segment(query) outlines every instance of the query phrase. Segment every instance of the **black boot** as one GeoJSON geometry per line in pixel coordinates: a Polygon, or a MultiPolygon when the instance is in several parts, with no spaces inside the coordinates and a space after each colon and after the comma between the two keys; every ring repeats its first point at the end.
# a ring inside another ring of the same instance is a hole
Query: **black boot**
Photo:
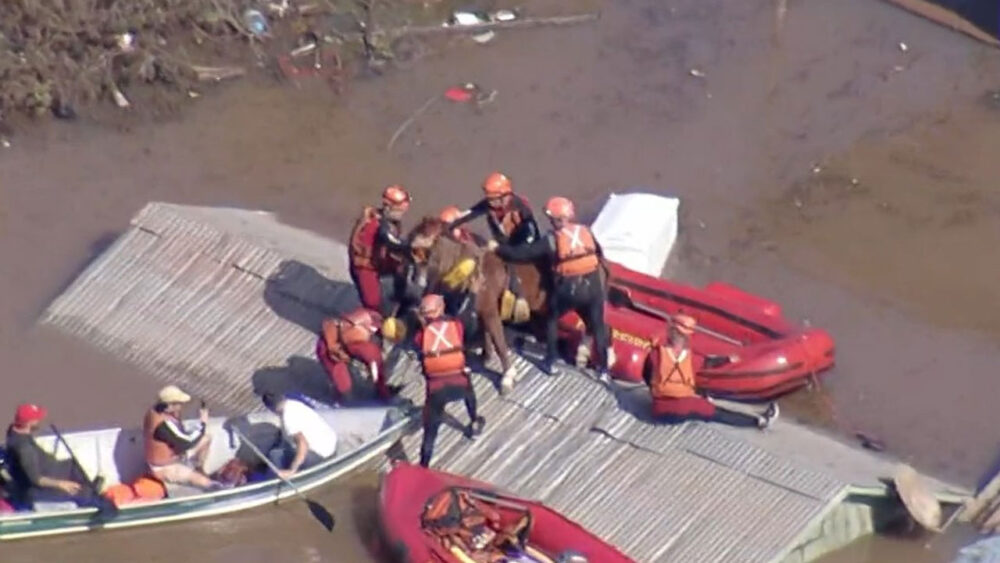
{"type": "Polygon", "coordinates": [[[486,422],[483,416],[478,416],[466,426],[464,434],[465,434],[466,438],[471,439],[482,434],[486,422]]]}

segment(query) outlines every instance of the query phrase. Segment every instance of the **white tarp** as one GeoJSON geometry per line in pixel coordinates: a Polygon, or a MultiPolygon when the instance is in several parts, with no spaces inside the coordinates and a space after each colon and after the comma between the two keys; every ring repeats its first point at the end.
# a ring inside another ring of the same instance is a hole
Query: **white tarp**
{"type": "Polygon", "coordinates": [[[679,199],[646,193],[630,193],[626,194],[612,194],[591,227],[607,258],[631,269],[653,276],[660,276],[677,238],[679,199]]]}

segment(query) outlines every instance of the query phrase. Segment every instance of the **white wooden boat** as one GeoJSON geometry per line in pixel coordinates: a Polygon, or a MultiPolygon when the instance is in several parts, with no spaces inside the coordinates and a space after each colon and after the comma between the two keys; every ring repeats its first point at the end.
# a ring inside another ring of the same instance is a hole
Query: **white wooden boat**
{"type": "MultiPolygon", "coordinates": [[[[187,487],[168,487],[167,499],[126,504],[113,514],[100,514],[96,508],[79,508],[25,511],[0,516],[0,540],[7,540],[173,522],[240,511],[290,498],[296,494],[292,489],[276,478],[229,489],[207,492],[187,487]]],[[[386,451],[405,431],[414,413],[401,407],[368,406],[345,408],[320,408],[320,412],[338,434],[338,447],[334,457],[292,476],[291,480],[303,493],[318,488],[345,474],[386,451]]],[[[124,482],[129,483],[146,473],[142,430],[138,429],[111,429],[64,433],[66,441],[89,476],[103,475],[106,486],[124,482]]],[[[238,454],[241,459],[253,460],[248,447],[243,447],[234,427],[265,452],[280,435],[277,417],[267,411],[236,418],[212,418],[207,427],[213,441],[205,470],[210,473],[216,471],[238,454]]],[[[70,457],[64,445],[56,446],[55,436],[39,436],[39,444],[62,460],[70,457]]]]}

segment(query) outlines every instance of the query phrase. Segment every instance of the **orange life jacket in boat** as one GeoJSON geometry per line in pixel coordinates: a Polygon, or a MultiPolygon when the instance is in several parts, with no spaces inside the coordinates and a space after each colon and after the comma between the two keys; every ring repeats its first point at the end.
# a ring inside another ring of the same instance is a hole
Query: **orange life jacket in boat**
{"type": "Polygon", "coordinates": [[[655,399],[686,398],[696,395],[695,376],[690,349],[686,347],[676,357],[672,347],[662,345],[654,348],[658,366],[651,379],[650,384],[651,395],[655,399]]]}
{"type": "Polygon", "coordinates": [[[459,322],[448,318],[442,318],[430,322],[423,328],[421,358],[424,375],[429,379],[450,377],[462,373],[466,365],[459,322]]]}
{"type": "Polygon", "coordinates": [[[143,424],[145,455],[146,462],[150,465],[160,466],[167,465],[177,462],[179,458],[168,443],[156,439],[154,435],[156,428],[163,422],[176,419],[170,415],[165,413],[159,412],[155,409],[150,409],[145,416],[143,424]]]}
{"type": "Polygon", "coordinates": [[[486,502],[480,501],[470,496],[468,491],[453,487],[435,494],[427,501],[421,516],[422,528],[428,533],[441,539],[443,543],[457,545],[471,558],[476,562],[490,563],[508,560],[502,547],[508,543],[521,548],[526,544],[531,527],[531,512],[526,512],[508,527],[504,527],[501,513],[486,502]],[[475,535],[487,527],[495,533],[494,541],[484,546],[474,546],[475,535]]]}
{"type": "Polygon", "coordinates": [[[589,228],[583,225],[571,223],[564,226],[556,232],[556,254],[555,269],[557,274],[564,277],[584,275],[596,271],[600,264],[597,254],[597,247],[596,242],[589,228]]]}

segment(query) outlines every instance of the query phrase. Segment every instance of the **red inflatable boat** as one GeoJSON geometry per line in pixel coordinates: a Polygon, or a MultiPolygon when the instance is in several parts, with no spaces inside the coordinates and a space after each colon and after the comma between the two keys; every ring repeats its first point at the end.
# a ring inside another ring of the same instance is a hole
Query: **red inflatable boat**
{"type": "MultiPolygon", "coordinates": [[[[701,289],[646,275],[609,262],[611,277],[606,322],[611,331],[616,360],[611,369],[613,378],[641,383],[649,369],[647,359],[653,338],[662,340],[667,334],[669,316],[682,313],[697,318],[698,328],[692,340],[699,388],[713,396],[749,400],[771,399],[806,385],[811,377],[834,366],[834,341],[826,331],[795,326],[783,317],[779,305],[726,284],[715,282],[701,289]]],[[[584,334],[580,318],[571,313],[559,320],[562,336],[574,350],[584,334]]]]}
{"type": "Polygon", "coordinates": [[[493,486],[458,476],[400,462],[382,480],[380,494],[380,518],[383,536],[396,560],[408,563],[477,563],[506,561],[512,563],[624,563],[633,561],[608,544],[558,513],[539,503],[507,496],[499,492],[493,486]]]}

